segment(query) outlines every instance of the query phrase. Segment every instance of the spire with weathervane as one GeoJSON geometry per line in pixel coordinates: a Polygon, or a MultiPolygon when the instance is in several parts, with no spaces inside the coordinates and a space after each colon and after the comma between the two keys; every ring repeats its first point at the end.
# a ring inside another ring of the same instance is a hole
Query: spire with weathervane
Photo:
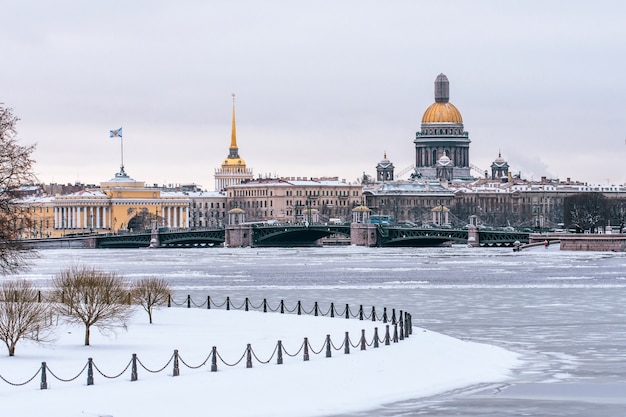
{"type": "Polygon", "coordinates": [[[247,168],[244,160],[239,156],[236,135],[235,101],[235,95],[233,92],[232,97],[233,101],[232,108],[232,117],[231,140],[228,157],[223,161],[221,168],[215,170],[215,191],[224,191],[229,186],[236,185],[249,180],[253,179],[252,169],[247,168]]]}

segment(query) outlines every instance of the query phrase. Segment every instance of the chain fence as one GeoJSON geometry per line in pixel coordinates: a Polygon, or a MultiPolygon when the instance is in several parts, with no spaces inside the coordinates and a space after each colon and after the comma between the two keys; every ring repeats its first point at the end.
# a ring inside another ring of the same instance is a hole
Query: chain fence
{"type": "MultiPolygon", "coordinates": [[[[288,307],[282,299],[274,308],[266,299],[256,305],[247,298],[240,302],[233,302],[228,296],[222,303],[216,303],[209,295],[202,303],[197,303],[188,294],[183,301],[174,300],[170,295],[167,301],[167,307],[223,308],[229,310],[262,311],[282,314],[286,312],[292,314],[321,316],[363,320],[380,321],[385,326],[383,337],[379,336],[378,327],[374,327],[373,335],[367,340],[365,328],[361,330],[361,335],[353,340],[348,331],[338,346],[328,334],[318,349],[314,349],[307,336],[293,353],[289,353],[280,339],[267,359],[259,357],[249,343],[238,359],[233,362],[223,358],[215,345],[211,351],[199,365],[189,365],[180,355],[176,349],[164,364],[153,369],[146,366],[135,353],[121,371],[115,374],[106,374],[90,357],[81,370],[72,376],[64,378],[53,372],[44,361],[33,376],[22,382],[14,382],[0,374],[0,380],[12,386],[23,386],[33,382],[39,375],[40,389],[49,389],[48,376],[60,382],[71,382],[76,380],[87,371],[86,385],[94,385],[94,369],[104,379],[115,379],[123,377],[130,368],[130,381],[139,380],[139,369],[152,374],[164,372],[171,366],[171,376],[179,376],[181,366],[194,370],[210,365],[210,372],[218,372],[218,366],[234,367],[240,365],[245,360],[247,368],[252,368],[254,361],[262,365],[267,365],[275,359],[278,365],[283,364],[283,355],[293,358],[302,355],[303,361],[309,361],[311,352],[314,356],[323,354],[328,358],[332,357],[332,353],[343,350],[344,354],[350,354],[351,348],[365,350],[369,347],[377,348],[399,342],[412,335],[412,318],[410,313],[393,309],[390,317],[385,307],[382,314],[377,314],[374,306],[367,314],[361,304],[357,310],[352,311],[347,303],[340,312],[332,302],[326,310],[321,310],[317,301],[307,310],[299,300],[294,306],[288,307]]],[[[39,292],[34,302],[44,302],[44,297],[39,292]]]]}

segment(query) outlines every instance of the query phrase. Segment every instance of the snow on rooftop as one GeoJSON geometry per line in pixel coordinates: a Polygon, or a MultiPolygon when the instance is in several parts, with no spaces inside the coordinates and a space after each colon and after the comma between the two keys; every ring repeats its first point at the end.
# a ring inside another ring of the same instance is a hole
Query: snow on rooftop
{"type": "Polygon", "coordinates": [[[384,324],[378,322],[272,313],[178,308],[161,308],[154,313],[154,324],[149,325],[145,311],[138,309],[127,330],[106,336],[92,330],[92,346],[82,346],[84,328],[59,323],[56,342],[43,346],[21,341],[17,346],[15,357],[0,355],[0,376],[11,381],[22,382],[33,376],[45,360],[50,371],[47,375],[48,389],[40,390],[40,377],[23,386],[12,386],[0,380],[2,415],[28,417],[81,417],[110,416],[117,417],[193,415],[293,417],[317,416],[372,409],[387,403],[412,398],[425,397],[480,383],[502,381],[507,379],[511,369],[522,365],[518,355],[498,347],[459,340],[414,326],[412,336],[405,340],[375,349],[370,346],[364,351],[352,348],[349,355],[342,350],[333,350],[331,359],[325,357],[324,343],[327,333],[335,346],[341,346],[346,330],[356,344],[363,328],[370,342],[376,325],[384,336],[384,324]],[[201,367],[215,345],[222,360],[234,364],[244,356],[247,342],[251,344],[255,356],[252,369],[246,368],[245,358],[235,366],[227,366],[219,360],[217,372],[210,372],[210,360],[201,367]],[[134,352],[143,365],[138,366],[138,381],[130,382],[130,368],[117,378],[107,379],[99,373],[114,376],[124,370],[134,352]],[[55,378],[72,379],[81,371],[91,356],[99,371],[94,371],[94,385],[86,386],[86,370],[72,382],[62,382],[55,378]],[[172,377],[172,363],[167,363],[176,348],[180,355],[180,376],[172,377]],[[320,354],[310,353],[310,361],[304,361],[300,347],[307,336],[312,349],[320,354]],[[277,365],[274,351],[278,340],[282,340],[284,364],[277,365]],[[156,373],[147,372],[142,366],[152,370],[165,369],[156,373]],[[262,365],[255,357],[270,362],[262,365]]]}

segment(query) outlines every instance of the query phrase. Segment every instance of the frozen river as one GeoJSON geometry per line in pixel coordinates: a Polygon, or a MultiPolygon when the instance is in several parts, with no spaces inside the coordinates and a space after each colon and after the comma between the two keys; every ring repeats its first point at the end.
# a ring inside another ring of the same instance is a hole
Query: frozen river
{"type": "Polygon", "coordinates": [[[458,248],[373,248],[351,247],[286,249],[226,249],[222,248],[102,250],[78,249],[41,251],[31,270],[23,274],[44,288],[61,268],[74,264],[85,264],[120,273],[131,279],[148,276],[165,277],[171,284],[179,302],[189,294],[201,304],[209,294],[217,303],[229,296],[238,305],[247,297],[256,305],[266,298],[272,306],[282,299],[292,305],[299,300],[308,308],[317,300],[326,310],[332,301],[339,307],[344,304],[395,308],[412,312],[413,324],[463,339],[498,345],[522,354],[528,365],[516,372],[514,380],[506,384],[476,387],[431,398],[411,400],[348,416],[560,416],[601,417],[626,416],[626,253],[563,252],[554,247],[533,249],[515,253],[510,249],[458,248]]]}

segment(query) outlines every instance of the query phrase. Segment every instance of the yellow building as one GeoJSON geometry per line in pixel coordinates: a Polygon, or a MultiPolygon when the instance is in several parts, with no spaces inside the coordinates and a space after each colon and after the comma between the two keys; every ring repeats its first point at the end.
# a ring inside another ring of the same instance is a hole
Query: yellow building
{"type": "Polygon", "coordinates": [[[151,229],[155,227],[182,228],[189,228],[189,217],[190,199],[185,193],[165,191],[156,187],[147,187],[144,182],[131,179],[122,169],[113,179],[101,183],[99,189],[87,189],[71,194],[48,197],[31,197],[20,202],[28,212],[31,222],[31,228],[23,234],[25,238],[40,237],[59,237],[69,235],[115,233],[151,229]]]}

